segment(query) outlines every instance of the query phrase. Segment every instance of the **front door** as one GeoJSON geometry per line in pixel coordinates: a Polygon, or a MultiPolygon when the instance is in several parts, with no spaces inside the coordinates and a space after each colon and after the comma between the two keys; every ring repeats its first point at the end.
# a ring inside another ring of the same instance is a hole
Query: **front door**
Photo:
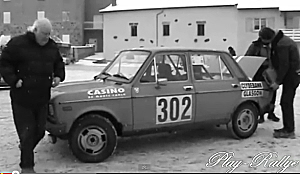
{"type": "Polygon", "coordinates": [[[215,52],[192,52],[191,54],[193,74],[193,78],[195,86],[196,94],[196,101],[197,105],[196,112],[196,122],[209,121],[227,119],[229,119],[232,113],[237,102],[241,96],[241,91],[238,79],[234,75],[224,60],[224,58],[221,53],[215,52]]]}
{"type": "Polygon", "coordinates": [[[175,126],[194,122],[195,96],[194,87],[191,81],[189,70],[187,66],[187,55],[180,53],[162,53],[156,55],[148,66],[144,70],[141,75],[138,82],[134,85],[132,93],[133,95],[134,129],[137,130],[166,127],[175,126]]]}

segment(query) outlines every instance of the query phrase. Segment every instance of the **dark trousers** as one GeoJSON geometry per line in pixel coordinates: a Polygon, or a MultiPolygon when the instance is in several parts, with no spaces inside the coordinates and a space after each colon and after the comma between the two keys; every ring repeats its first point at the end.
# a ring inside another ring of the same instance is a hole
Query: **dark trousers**
{"type": "Polygon", "coordinates": [[[294,132],[295,130],[294,111],[294,106],[293,108],[295,95],[296,94],[296,90],[298,86],[293,86],[289,84],[283,84],[282,87],[282,92],[281,99],[280,103],[282,112],[283,122],[284,129],[288,132],[294,132]]]}
{"type": "Polygon", "coordinates": [[[37,105],[34,107],[30,108],[22,106],[14,102],[12,102],[12,108],[14,121],[19,139],[20,139],[21,151],[20,167],[23,168],[33,168],[34,166],[34,150],[36,146],[44,136],[45,134],[46,120],[48,112],[48,105],[37,105]]]}

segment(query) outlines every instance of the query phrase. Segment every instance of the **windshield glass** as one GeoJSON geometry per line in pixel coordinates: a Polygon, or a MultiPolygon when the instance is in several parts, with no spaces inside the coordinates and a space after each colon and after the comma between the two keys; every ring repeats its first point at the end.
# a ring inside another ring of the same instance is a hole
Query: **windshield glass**
{"type": "Polygon", "coordinates": [[[132,80],[133,78],[146,60],[150,53],[151,52],[141,51],[122,51],[117,57],[114,61],[103,73],[108,74],[115,77],[124,79],[128,80],[132,80]]]}

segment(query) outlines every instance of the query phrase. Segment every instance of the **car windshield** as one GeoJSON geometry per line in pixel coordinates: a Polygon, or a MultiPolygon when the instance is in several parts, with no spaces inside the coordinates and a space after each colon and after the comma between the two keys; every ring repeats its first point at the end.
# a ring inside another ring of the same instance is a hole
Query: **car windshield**
{"type": "Polygon", "coordinates": [[[103,74],[131,81],[146,60],[150,53],[151,52],[143,51],[121,51],[116,58],[110,66],[103,72],[101,73],[103,74]]]}

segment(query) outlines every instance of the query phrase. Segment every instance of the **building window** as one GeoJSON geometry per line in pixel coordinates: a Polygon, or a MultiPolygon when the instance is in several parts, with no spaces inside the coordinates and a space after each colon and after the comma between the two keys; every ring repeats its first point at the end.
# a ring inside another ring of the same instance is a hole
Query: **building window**
{"type": "Polygon", "coordinates": [[[66,34],[62,35],[62,41],[66,43],[70,43],[70,35],[68,34],[64,35],[66,34]]]}
{"type": "Polygon", "coordinates": [[[259,31],[261,29],[265,27],[267,27],[267,19],[265,18],[254,18],[254,31],[259,31]]]}
{"type": "Polygon", "coordinates": [[[138,23],[131,23],[129,24],[131,28],[131,36],[136,37],[137,35],[137,29],[138,23]]]}
{"type": "Polygon", "coordinates": [[[206,21],[197,21],[197,36],[204,36],[205,34],[205,27],[206,21]]]}
{"type": "Polygon", "coordinates": [[[38,11],[37,14],[37,19],[40,19],[45,18],[45,11],[38,11]]]}
{"type": "Polygon", "coordinates": [[[168,23],[163,23],[163,36],[170,36],[170,24],[168,23]]]}
{"type": "Polygon", "coordinates": [[[3,12],[3,23],[6,24],[10,24],[11,22],[11,13],[9,12],[3,12]]]}
{"type": "Polygon", "coordinates": [[[64,21],[70,21],[70,12],[68,11],[63,11],[62,14],[62,21],[66,22],[64,21]]]}

